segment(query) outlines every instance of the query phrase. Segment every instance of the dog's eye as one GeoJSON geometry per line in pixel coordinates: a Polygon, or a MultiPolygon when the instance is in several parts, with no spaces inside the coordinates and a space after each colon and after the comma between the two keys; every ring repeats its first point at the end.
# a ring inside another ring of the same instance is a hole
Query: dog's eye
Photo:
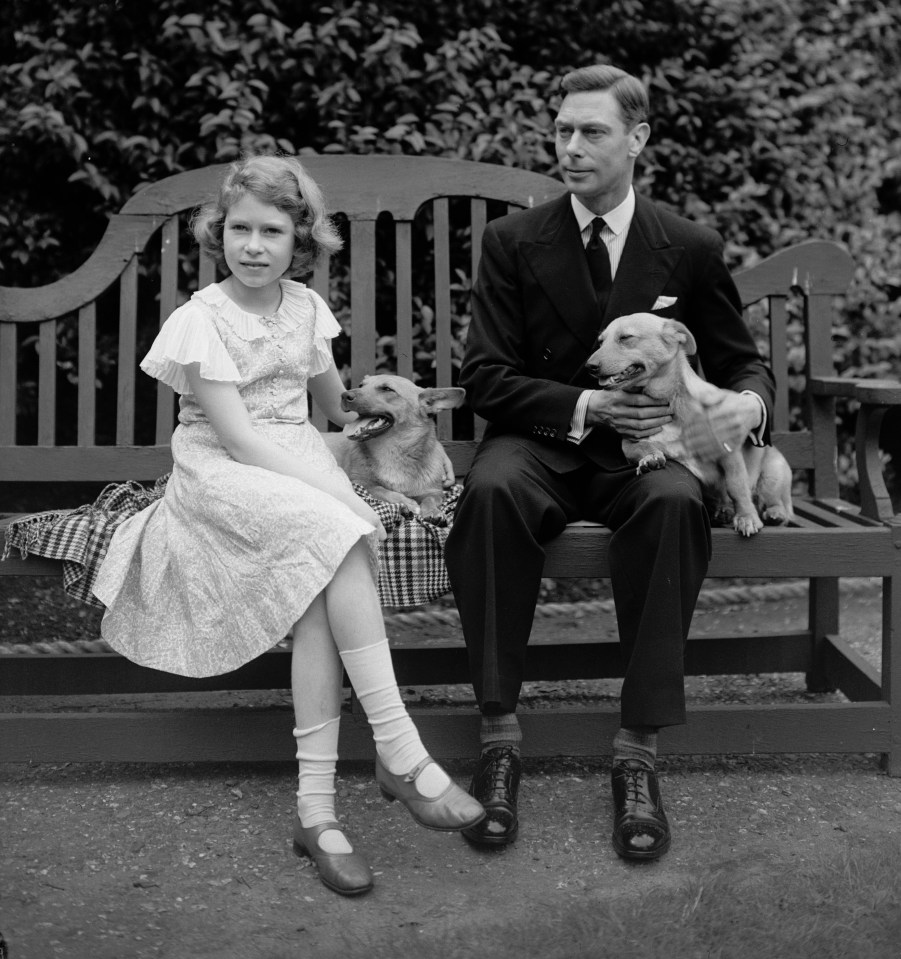
{"type": "Polygon", "coordinates": [[[388,385],[383,384],[378,387],[380,392],[386,392],[393,393],[396,391],[388,385]]]}
{"type": "Polygon", "coordinates": [[[634,340],[636,338],[634,334],[628,333],[621,333],[618,340],[622,343],[627,343],[634,340]]]}

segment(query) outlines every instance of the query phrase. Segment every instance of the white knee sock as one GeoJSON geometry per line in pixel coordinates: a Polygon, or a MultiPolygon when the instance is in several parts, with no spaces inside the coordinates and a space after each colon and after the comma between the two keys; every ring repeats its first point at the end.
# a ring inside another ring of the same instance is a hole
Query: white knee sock
{"type": "MultiPolygon", "coordinates": [[[[334,802],[335,790],[334,781],[338,754],[337,747],[340,718],[336,717],[316,726],[305,729],[294,729],[293,733],[297,743],[298,775],[297,809],[301,824],[306,828],[336,821],[334,802]]],[[[318,837],[318,844],[325,853],[349,853],[353,849],[341,831],[332,829],[324,832],[318,837]]]]}
{"type": "MultiPolygon", "coordinates": [[[[387,639],[359,649],[340,652],[341,658],[359,701],[372,728],[377,752],[388,771],[395,775],[411,772],[428,754],[408,713],[398,690],[387,639]]],[[[416,781],[418,790],[429,797],[440,794],[451,781],[437,764],[432,763],[424,769],[416,781]]]]}

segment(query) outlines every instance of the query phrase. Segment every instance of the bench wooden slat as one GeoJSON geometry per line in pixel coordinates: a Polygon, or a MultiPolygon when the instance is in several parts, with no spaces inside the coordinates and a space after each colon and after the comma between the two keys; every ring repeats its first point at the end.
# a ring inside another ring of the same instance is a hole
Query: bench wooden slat
{"type": "MultiPolygon", "coordinates": [[[[176,300],[179,287],[178,279],[179,263],[179,217],[172,217],[164,225],[161,231],[160,289],[159,304],[159,324],[160,328],[176,307],[176,300]]],[[[173,429],[175,401],[175,395],[170,386],[158,381],[156,387],[155,441],[157,445],[168,444],[173,429]]]]}
{"type": "Polygon", "coordinates": [[[56,440],[56,335],[57,323],[53,320],[41,324],[39,330],[39,354],[38,415],[38,444],[42,446],[52,446],[56,440]]]}
{"type": "Polygon", "coordinates": [[[212,283],[216,282],[217,274],[217,268],[214,260],[208,255],[201,253],[199,257],[198,282],[198,289],[202,289],[212,283]]]}
{"type": "MultiPolygon", "coordinates": [[[[329,281],[331,265],[331,260],[330,256],[323,256],[315,265],[313,274],[310,283],[311,288],[329,303],[329,281]]],[[[328,431],[328,420],[315,403],[311,403],[311,421],[321,432],[328,431]]]]}
{"type": "Polygon", "coordinates": [[[117,367],[117,395],[116,444],[128,446],[134,443],[134,416],[136,365],[137,291],[138,267],[136,255],[129,262],[122,274],[120,282],[120,302],[119,349],[117,367]]]}
{"type": "Polygon", "coordinates": [[[96,307],[93,302],[84,306],[79,310],[78,327],[78,408],[77,443],[81,447],[94,445],[96,434],[96,391],[95,387],[97,355],[96,332],[96,307]]]}
{"type": "MultiPolygon", "coordinates": [[[[452,281],[451,270],[449,205],[447,199],[437,199],[433,205],[435,292],[435,385],[441,387],[452,386],[451,371],[451,354],[452,330],[450,285],[452,281]]],[[[444,441],[452,437],[452,413],[448,410],[438,412],[437,419],[438,437],[444,441]]]]}
{"type": "MultiPolygon", "coordinates": [[[[13,713],[0,716],[0,762],[291,762],[295,748],[285,729],[290,729],[291,713],[287,707],[248,710],[184,708],[136,712],[103,712],[13,713]]],[[[825,751],[839,753],[888,752],[892,746],[891,708],[884,703],[694,706],[684,727],[671,727],[661,739],[661,754],[790,753],[825,751]]],[[[621,720],[618,707],[560,707],[519,712],[523,734],[522,750],[525,757],[605,755],[621,720]]],[[[478,744],[478,716],[476,710],[410,707],[410,713],[430,754],[441,760],[472,755],[478,744]]],[[[370,729],[348,713],[341,716],[341,757],[347,761],[373,761],[374,748],[370,729]]]]}
{"type": "Polygon", "coordinates": [[[350,224],[351,242],[351,317],[353,346],[351,368],[352,384],[358,384],[365,375],[374,372],[376,349],[376,320],[375,307],[376,289],[375,272],[376,258],[375,221],[352,220],[350,224]]]}
{"type": "Polygon", "coordinates": [[[17,340],[16,325],[0,322],[0,446],[12,445],[16,441],[17,383],[17,340]]]}
{"type": "Polygon", "coordinates": [[[395,249],[395,268],[396,344],[397,374],[414,380],[413,279],[412,230],[412,224],[408,221],[396,221],[394,225],[395,249]]]}
{"type": "Polygon", "coordinates": [[[788,431],[790,427],[790,412],[788,358],[787,302],[783,297],[772,297],[769,304],[770,344],[770,354],[769,361],[776,384],[776,391],[774,405],[772,431],[788,431]]]}
{"type": "Polygon", "coordinates": [[[172,463],[170,447],[165,446],[136,446],[52,447],[14,446],[0,447],[0,465],[5,476],[23,476],[34,482],[110,482],[132,479],[142,482],[153,481],[171,469],[172,463]]]}

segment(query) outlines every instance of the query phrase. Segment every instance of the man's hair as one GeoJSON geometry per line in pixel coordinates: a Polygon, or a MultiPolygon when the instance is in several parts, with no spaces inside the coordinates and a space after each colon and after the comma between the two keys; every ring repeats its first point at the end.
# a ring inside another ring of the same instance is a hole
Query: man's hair
{"type": "Polygon", "coordinates": [[[563,75],[560,88],[567,94],[581,92],[610,91],[618,103],[626,128],[631,129],[639,123],[648,122],[649,112],[649,100],[645,86],[640,80],[628,73],[611,65],[600,64],[579,68],[563,75]]]}

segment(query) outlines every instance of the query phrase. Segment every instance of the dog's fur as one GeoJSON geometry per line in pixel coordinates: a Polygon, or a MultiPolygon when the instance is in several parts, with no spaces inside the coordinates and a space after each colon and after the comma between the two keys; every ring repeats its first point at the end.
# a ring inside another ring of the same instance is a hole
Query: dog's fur
{"type": "Polygon", "coordinates": [[[435,520],[443,517],[439,508],[444,496],[445,461],[435,427],[434,414],[439,410],[459,407],[465,399],[465,390],[461,388],[421,388],[402,376],[383,374],[365,376],[358,388],[342,393],[342,410],[357,412],[359,419],[345,427],[342,434],[327,434],[327,440],[337,460],[353,482],[364,487],[377,498],[403,505],[426,518],[435,520]]]}
{"type": "Polygon", "coordinates": [[[683,429],[705,417],[704,409],[724,391],[702,379],[691,367],[687,357],[696,353],[695,340],[685,324],[648,313],[638,313],[614,319],[601,333],[598,348],[586,364],[603,388],[641,392],[671,406],[673,420],[653,436],[637,441],[623,439],[623,450],[628,460],[637,465],[637,473],[662,468],[668,458],[682,463],[703,482],[711,497],[714,522],[730,522],[739,533],[747,537],[759,531],[764,524],[782,525],[794,516],[791,503],[791,470],[785,458],[773,447],[758,447],[747,441],[741,450],[725,451],[713,462],[702,461],[683,443],[683,429]]]}

